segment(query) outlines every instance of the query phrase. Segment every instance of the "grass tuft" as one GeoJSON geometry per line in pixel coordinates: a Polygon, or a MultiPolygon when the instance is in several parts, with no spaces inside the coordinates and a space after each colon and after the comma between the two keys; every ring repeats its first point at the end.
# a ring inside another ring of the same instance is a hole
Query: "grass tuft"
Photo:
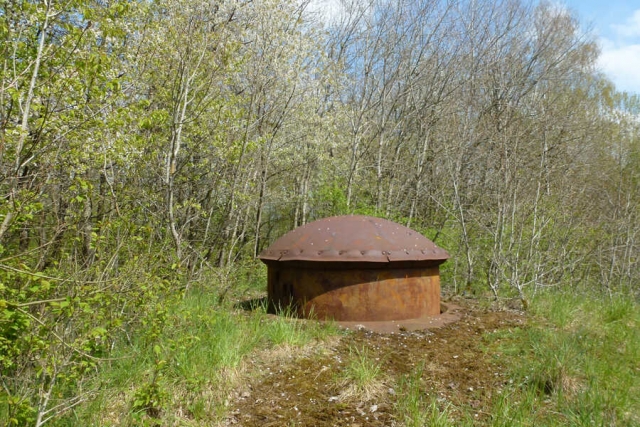
{"type": "Polygon", "coordinates": [[[424,370],[423,366],[419,366],[415,371],[408,375],[403,376],[399,379],[398,386],[399,393],[395,406],[396,413],[403,420],[406,427],[419,427],[424,426],[443,427],[452,425],[451,418],[449,412],[451,404],[447,403],[440,405],[435,397],[430,397],[426,391],[422,379],[424,370]]]}
{"type": "Polygon", "coordinates": [[[349,356],[342,371],[338,374],[336,383],[339,393],[340,400],[358,400],[362,402],[368,402],[380,397],[386,392],[385,379],[382,369],[382,362],[374,358],[366,348],[349,347],[349,356]]]}

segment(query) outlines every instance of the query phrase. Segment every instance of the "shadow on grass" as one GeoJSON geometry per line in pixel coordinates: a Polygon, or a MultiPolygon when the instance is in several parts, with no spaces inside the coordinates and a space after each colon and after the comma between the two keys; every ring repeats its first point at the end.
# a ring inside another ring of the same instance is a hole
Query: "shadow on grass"
{"type": "Polygon", "coordinates": [[[254,298],[236,303],[234,306],[235,309],[241,309],[245,311],[254,311],[264,309],[267,307],[268,302],[268,298],[266,296],[258,298],[254,298]]]}

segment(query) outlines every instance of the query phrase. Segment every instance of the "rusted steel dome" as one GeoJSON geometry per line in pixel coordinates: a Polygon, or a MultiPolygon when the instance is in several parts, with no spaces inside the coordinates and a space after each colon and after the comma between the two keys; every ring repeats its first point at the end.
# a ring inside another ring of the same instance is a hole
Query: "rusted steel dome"
{"type": "Polygon", "coordinates": [[[384,219],[367,216],[354,215],[324,218],[295,229],[280,238],[260,254],[259,258],[264,261],[308,261],[331,262],[365,262],[386,263],[400,261],[418,261],[443,262],[450,257],[445,250],[438,247],[430,240],[415,231],[396,223],[384,219]]]}
{"type": "Polygon", "coordinates": [[[368,216],[351,215],[325,218],[295,229],[280,238],[258,256],[268,267],[268,297],[272,311],[279,307],[292,306],[301,317],[312,315],[322,319],[333,319],[341,321],[379,321],[411,319],[440,314],[440,296],[439,265],[449,258],[448,253],[417,232],[401,225],[387,220],[368,216]]]}

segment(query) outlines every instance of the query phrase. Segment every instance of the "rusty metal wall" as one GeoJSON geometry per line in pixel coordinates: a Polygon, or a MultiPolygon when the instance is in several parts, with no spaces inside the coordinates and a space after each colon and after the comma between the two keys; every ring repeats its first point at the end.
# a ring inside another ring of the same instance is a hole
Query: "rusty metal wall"
{"type": "Polygon", "coordinates": [[[315,269],[300,268],[300,265],[281,263],[269,263],[268,276],[268,294],[271,310],[291,306],[299,316],[342,321],[378,321],[411,319],[438,315],[440,311],[440,283],[438,266],[401,268],[369,268],[351,269],[335,268],[315,269]]]}

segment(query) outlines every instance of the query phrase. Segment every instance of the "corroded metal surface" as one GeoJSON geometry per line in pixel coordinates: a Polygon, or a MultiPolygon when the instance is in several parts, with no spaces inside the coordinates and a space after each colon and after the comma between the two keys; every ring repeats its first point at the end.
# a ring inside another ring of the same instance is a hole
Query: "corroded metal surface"
{"type": "Polygon", "coordinates": [[[353,261],[383,263],[398,261],[435,261],[444,262],[450,255],[425,237],[411,229],[387,220],[368,216],[351,215],[326,218],[308,224],[293,230],[280,238],[260,254],[259,258],[264,261],[294,261],[349,262],[353,261]]]}
{"type": "Polygon", "coordinates": [[[299,268],[295,265],[277,266],[270,266],[268,276],[268,293],[272,311],[280,307],[292,307],[300,317],[312,317],[320,319],[331,319],[339,321],[385,321],[411,319],[440,314],[440,285],[438,267],[406,268],[339,269],[334,262],[330,268],[321,270],[299,268]]]}
{"type": "Polygon", "coordinates": [[[365,216],[342,216],[322,219],[298,228],[286,234],[261,253],[259,258],[268,266],[268,296],[271,312],[281,308],[291,307],[298,316],[341,321],[392,321],[421,318],[440,315],[440,290],[439,265],[449,257],[448,253],[420,234],[408,228],[387,220],[365,216]]]}

